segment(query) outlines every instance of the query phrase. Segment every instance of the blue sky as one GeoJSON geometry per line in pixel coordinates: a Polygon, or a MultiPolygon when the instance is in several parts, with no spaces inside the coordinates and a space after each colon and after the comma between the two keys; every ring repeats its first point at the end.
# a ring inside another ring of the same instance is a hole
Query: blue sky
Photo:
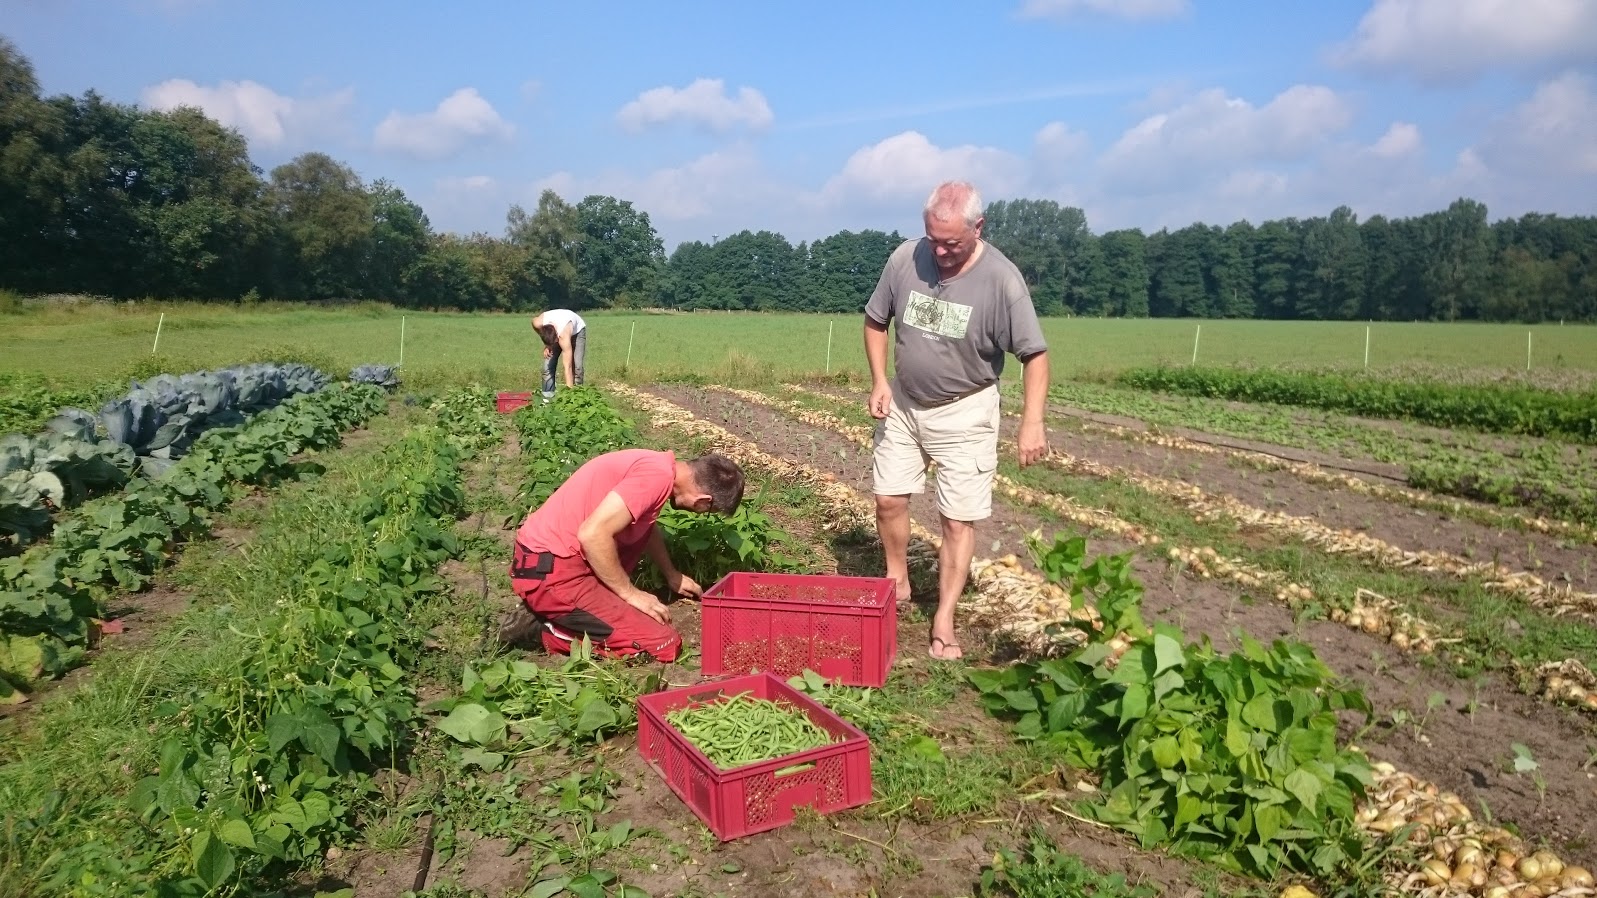
{"type": "Polygon", "coordinates": [[[798,241],[866,227],[918,234],[920,202],[939,179],[970,178],[988,199],[1041,197],[1084,208],[1094,232],[1323,214],[1344,203],[1364,217],[1431,212],[1464,195],[1486,202],[1494,218],[1534,211],[1597,215],[1597,0],[1077,0],[724,2],[330,2],[223,0],[3,0],[0,29],[34,64],[45,94],[97,92],[114,100],[151,106],[198,105],[249,137],[253,160],[266,170],[312,148],[349,163],[365,180],[393,180],[445,231],[501,233],[511,203],[531,208],[546,187],[574,202],[592,192],[621,197],[647,212],[667,244],[764,227],[798,241]]]}

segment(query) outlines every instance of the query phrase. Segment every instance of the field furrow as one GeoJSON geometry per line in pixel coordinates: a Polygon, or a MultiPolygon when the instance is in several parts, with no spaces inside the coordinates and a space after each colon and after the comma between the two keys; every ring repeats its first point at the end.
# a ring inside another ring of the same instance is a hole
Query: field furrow
{"type": "MultiPolygon", "coordinates": [[[[1496,826],[1477,821],[1463,799],[1441,787],[1387,765],[1379,765],[1375,803],[1370,806],[1361,819],[1376,832],[1387,832],[1395,819],[1433,819],[1434,835],[1456,841],[1482,840],[1486,844],[1501,845],[1525,851],[1509,833],[1496,826]]],[[[845,439],[856,440],[859,435],[839,419],[764,395],[735,389],[714,387],[712,391],[766,407],[781,407],[806,424],[836,430],[841,423],[845,439]]],[[[1437,721],[1427,728],[1423,722],[1415,731],[1415,741],[1422,746],[1445,744],[1458,749],[1471,743],[1471,734],[1459,732],[1448,733],[1449,723],[1437,721]]],[[[1397,873],[1390,877],[1391,884],[1416,888],[1424,882],[1418,873],[1397,873]]],[[[776,430],[767,419],[756,425],[761,434],[771,435],[776,430]]],[[[1472,712],[1471,721],[1480,710],[1478,704],[1472,712]]],[[[725,416],[735,420],[740,416],[734,412],[725,416]]]]}
{"type": "MultiPolygon", "coordinates": [[[[1482,675],[1467,683],[1427,665],[1417,665],[1385,640],[1329,622],[1292,619],[1286,609],[1242,602],[1236,594],[1228,595],[1211,580],[1171,578],[1167,568],[1149,566],[1150,559],[1137,558],[1136,569],[1147,589],[1148,614],[1180,620],[1188,630],[1204,633],[1224,645],[1239,626],[1256,637],[1293,636],[1309,641],[1333,668],[1359,681],[1383,715],[1375,735],[1368,737],[1371,749],[1461,797],[1471,808],[1487,807],[1496,819],[1549,821],[1550,828],[1535,827],[1536,833],[1568,848],[1584,861],[1579,835],[1571,840],[1571,832],[1586,829],[1583,806],[1597,812],[1597,794],[1584,785],[1588,727],[1506,683],[1482,675]],[[1551,808],[1554,778],[1544,772],[1546,792],[1527,788],[1529,783],[1511,773],[1509,743],[1523,743],[1540,763],[1546,757],[1573,778],[1562,789],[1561,801],[1574,803],[1557,812],[1551,808]]],[[[758,414],[759,405],[741,409],[716,405],[695,390],[678,397],[764,444],[803,445],[808,436],[787,435],[780,419],[758,414]]],[[[823,439],[814,441],[817,459],[836,457],[823,439]]],[[[1102,551],[1114,551],[1113,538],[1094,542],[1102,551]]],[[[868,466],[853,476],[862,484],[868,483],[868,466]]],[[[995,506],[995,518],[1015,514],[995,506]]],[[[978,526],[978,545],[984,545],[983,529],[978,526]]],[[[850,445],[859,445],[849,436],[838,435],[850,445]]]]}

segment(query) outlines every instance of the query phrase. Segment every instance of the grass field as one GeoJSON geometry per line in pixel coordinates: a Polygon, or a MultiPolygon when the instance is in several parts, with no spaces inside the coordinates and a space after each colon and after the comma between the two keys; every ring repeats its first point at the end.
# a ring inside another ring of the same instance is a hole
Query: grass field
{"type": "MultiPolygon", "coordinates": [[[[174,304],[84,304],[41,307],[5,317],[0,342],[0,370],[36,373],[55,379],[117,377],[156,352],[178,370],[210,367],[289,350],[336,368],[401,361],[401,329],[406,380],[413,384],[473,380],[502,389],[532,388],[537,375],[537,346],[525,315],[404,312],[375,304],[329,309],[274,304],[251,308],[174,304]]],[[[621,375],[638,382],[691,375],[715,382],[751,383],[825,372],[830,367],[831,372],[865,373],[859,316],[711,313],[681,314],[591,313],[587,371],[598,378],[621,375]]],[[[1084,319],[1046,319],[1043,326],[1051,344],[1055,380],[1105,373],[1139,365],[1191,363],[1196,336],[1200,363],[1360,368],[1364,363],[1365,323],[1084,319]]],[[[1586,383],[1597,370],[1597,326],[1376,323],[1369,326],[1369,366],[1373,371],[1406,372],[1419,368],[1471,369],[1483,374],[1524,376],[1530,334],[1532,379],[1553,383],[1586,383]]]]}

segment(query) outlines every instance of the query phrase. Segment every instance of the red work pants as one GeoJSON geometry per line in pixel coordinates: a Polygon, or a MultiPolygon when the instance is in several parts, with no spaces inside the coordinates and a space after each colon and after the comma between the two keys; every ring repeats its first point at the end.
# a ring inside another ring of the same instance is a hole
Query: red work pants
{"type": "MultiPolygon", "coordinates": [[[[527,550],[517,543],[511,567],[513,589],[533,613],[559,631],[579,639],[586,634],[599,655],[613,657],[645,653],[664,663],[676,660],[682,641],[678,631],[633,607],[601,582],[582,556],[558,557],[527,550]]],[[[569,643],[544,626],[543,644],[552,651],[569,651],[569,643]]]]}

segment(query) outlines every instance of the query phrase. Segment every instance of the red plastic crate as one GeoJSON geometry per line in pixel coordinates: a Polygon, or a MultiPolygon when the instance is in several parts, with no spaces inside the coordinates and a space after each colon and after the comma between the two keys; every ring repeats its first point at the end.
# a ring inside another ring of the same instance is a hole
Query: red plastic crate
{"type": "Polygon", "coordinates": [[[496,398],[496,405],[498,413],[510,413],[530,402],[533,394],[529,392],[498,392],[496,398]]]}
{"type": "Polygon", "coordinates": [[[827,679],[853,686],[882,687],[896,652],[897,605],[894,583],[889,578],[732,572],[704,592],[702,599],[702,669],[705,675],[740,674],[766,670],[787,678],[810,668],[827,679]]]}
{"type": "Polygon", "coordinates": [[[870,740],[854,726],[768,672],[644,695],[638,698],[638,752],[721,841],[726,841],[784,826],[794,820],[797,808],[810,807],[822,814],[864,805],[872,799],[870,740]],[[665,714],[679,708],[727,699],[747,690],[755,697],[792,705],[803,710],[813,722],[839,739],[828,745],[729,770],[719,768],[666,721],[665,714]]]}

